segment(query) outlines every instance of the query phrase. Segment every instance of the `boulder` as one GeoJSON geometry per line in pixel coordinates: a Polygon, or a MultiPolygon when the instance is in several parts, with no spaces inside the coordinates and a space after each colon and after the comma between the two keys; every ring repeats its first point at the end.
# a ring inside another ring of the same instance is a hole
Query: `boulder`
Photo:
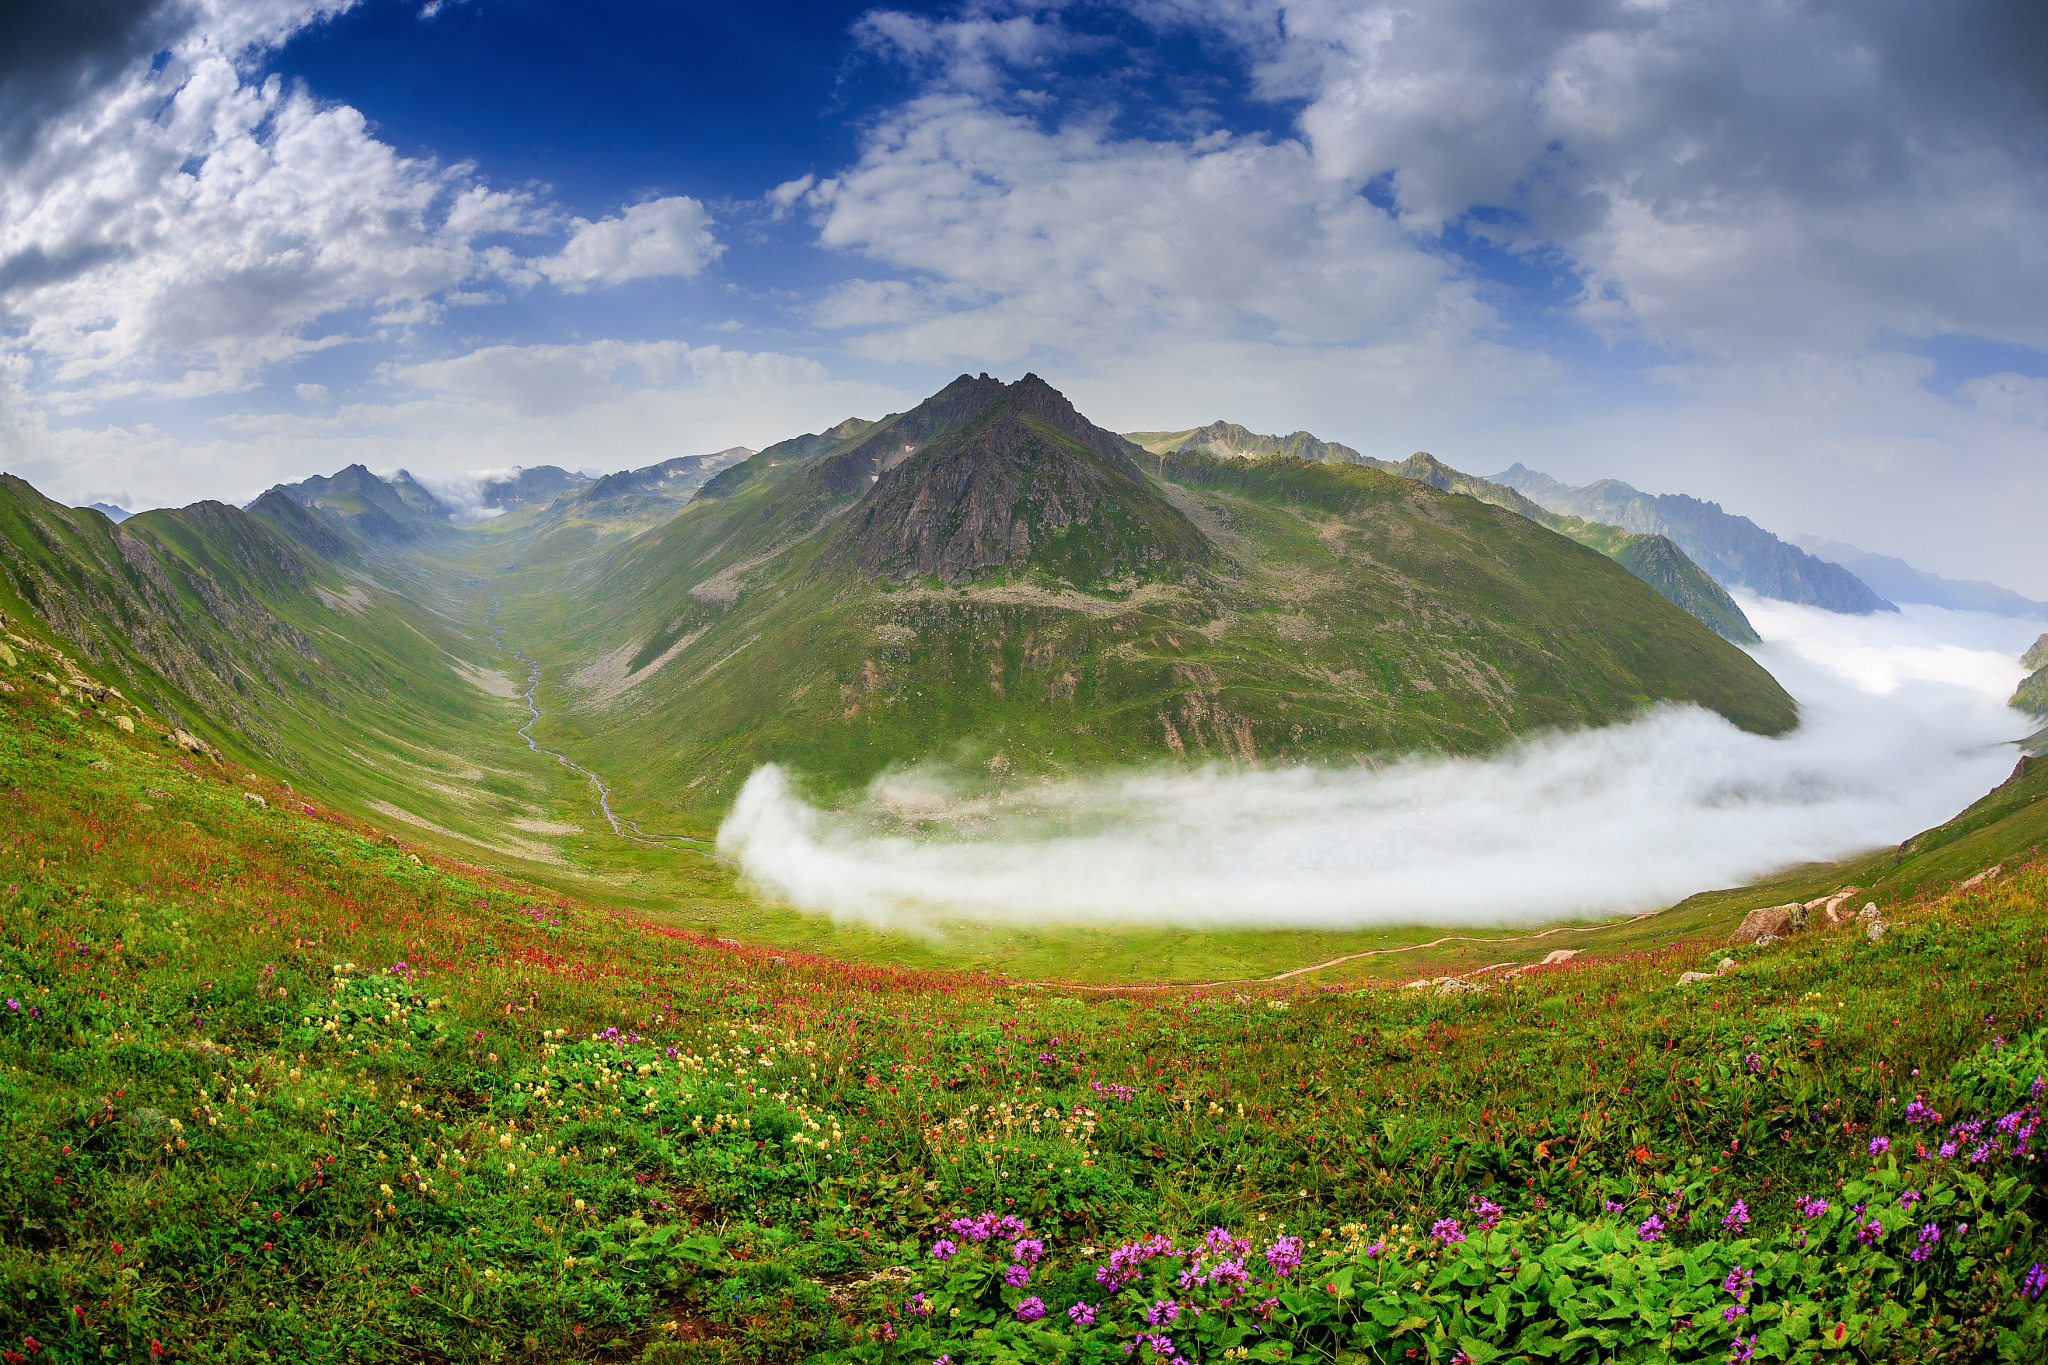
{"type": "Polygon", "coordinates": [[[1751,944],[1765,936],[1782,937],[1788,934],[1793,912],[1802,908],[1795,903],[1757,909],[1749,912],[1728,940],[1731,945],[1751,944]]]}
{"type": "Polygon", "coordinates": [[[4,643],[0,643],[0,664],[12,669],[17,666],[17,659],[11,648],[4,643]]]}
{"type": "Polygon", "coordinates": [[[1436,984],[1435,994],[1441,997],[1465,993],[1484,992],[1487,988],[1483,983],[1467,981],[1455,978],[1442,978],[1436,984]]]}
{"type": "Polygon", "coordinates": [[[1880,941],[1886,934],[1888,927],[1882,920],[1873,920],[1868,923],[1866,930],[1866,936],[1869,941],[1874,943],[1880,941]]]}
{"type": "Polygon", "coordinates": [[[1541,960],[1541,965],[1555,965],[1567,962],[1579,955],[1581,950],[1559,949],[1549,953],[1541,960]]]}
{"type": "Polygon", "coordinates": [[[1684,986],[1703,981],[1712,981],[1716,979],[1716,974],[1693,971],[1688,971],[1679,977],[1676,984],[1680,986],[1684,986]]]}
{"type": "Polygon", "coordinates": [[[1738,969],[1739,964],[1733,958],[1722,958],[1716,966],[1715,975],[1725,975],[1738,969]]]}
{"type": "Polygon", "coordinates": [[[182,728],[174,728],[166,733],[165,742],[183,751],[194,754],[203,754],[208,751],[209,746],[197,736],[182,728]]]}
{"type": "Polygon", "coordinates": [[[132,735],[135,731],[134,721],[128,716],[124,715],[111,716],[111,723],[124,733],[132,735]]]}
{"type": "Polygon", "coordinates": [[[1997,876],[2002,870],[2002,864],[1990,867],[1959,883],[1956,889],[1960,891],[1971,889],[1997,876]]]}
{"type": "Polygon", "coordinates": [[[242,794],[245,801],[260,807],[267,807],[267,802],[263,796],[257,793],[250,792],[246,792],[242,794]]]}

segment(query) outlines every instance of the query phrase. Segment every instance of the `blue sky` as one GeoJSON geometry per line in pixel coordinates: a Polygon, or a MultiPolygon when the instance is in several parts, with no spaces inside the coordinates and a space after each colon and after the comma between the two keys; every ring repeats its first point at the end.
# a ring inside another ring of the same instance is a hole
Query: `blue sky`
{"type": "Polygon", "coordinates": [[[141,506],[229,498],[354,461],[450,481],[519,463],[611,469],[779,437],[909,405],[960,371],[1038,372],[1118,430],[1236,420],[1263,431],[1306,429],[1386,457],[1421,449],[1482,475],[1519,460],[1574,482],[1609,476],[1715,499],[1786,535],[1806,530],[2048,597],[2037,512],[2048,489],[2048,79],[2039,7],[1994,0],[1949,5],[1601,0],[1331,0],[763,7],[528,0],[108,0],[90,9],[35,0],[0,24],[0,463],[59,497],[141,506]]]}

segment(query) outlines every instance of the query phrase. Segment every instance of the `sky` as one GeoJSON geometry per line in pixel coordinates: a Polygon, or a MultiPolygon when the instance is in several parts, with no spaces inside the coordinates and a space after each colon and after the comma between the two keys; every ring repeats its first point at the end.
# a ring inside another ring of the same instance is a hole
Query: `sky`
{"type": "Polygon", "coordinates": [[[537,463],[608,470],[776,439],[910,406],[960,372],[1040,373],[1106,427],[1169,430],[1225,418],[1268,433],[1305,429],[1387,459],[1421,450],[1482,476],[1519,461],[1575,484],[1603,477],[1711,499],[1786,536],[1804,531],[2048,598],[2048,9],[2025,0],[1496,0],[748,6],[579,0],[27,0],[0,12],[0,465],[63,500],[140,507],[228,499],[355,462],[434,477],[537,463]]]}

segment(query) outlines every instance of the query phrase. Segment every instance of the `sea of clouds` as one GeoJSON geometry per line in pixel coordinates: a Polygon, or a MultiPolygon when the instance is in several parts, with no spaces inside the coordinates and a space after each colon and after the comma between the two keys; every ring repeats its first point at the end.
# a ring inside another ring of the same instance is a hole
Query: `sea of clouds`
{"type": "Polygon", "coordinates": [[[1132,769],[986,796],[935,764],[883,774],[847,809],[822,809],[804,801],[789,773],[768,765],[752,774],[719,834],[719,845],[771,894],[838,920],[915,930],[965,922],[1348,928],[1387,924],[1501,925],[1644,911],[1802,861],[1829,859],[1900,840],[1949,818],[2008,776],[2030,723],[2003,704],[2025,673],[2016,658],[2045,624],[1925,607],[1855,618],[1769,600],[1742,600],[1764,643],[1752,652],[1801,704],[1801,724],[1782,738],[1754,737],[1699,707],[1659,707],[1628,724],[1530,738],[1485,758],[1416,757],[1380,768],[1132,769]]]}

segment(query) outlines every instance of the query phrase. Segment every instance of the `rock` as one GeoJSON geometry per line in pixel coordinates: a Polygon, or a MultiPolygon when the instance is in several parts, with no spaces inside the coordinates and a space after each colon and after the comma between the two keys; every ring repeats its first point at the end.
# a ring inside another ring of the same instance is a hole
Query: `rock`
{"type": "Polygon", "coordinates": [[[1467,981],[1455,978],[1443,978],[1437,983],[1435,993],[1439,997],[1467,993],[1483,992],[1488,988],[1482,983],[1467,981]]]}
{"type": "Polygon", "coordinates": [[[95,757],[85,765],[89,768],[102,771],[110,771],[114,768],[111,763],[103,758],[95,757]]]}
{"type": "Polygon", "coordinates": [[[250,802],[260,807],[267,807],[267,802],[263,796],[257,793],[249,792],[242,793],[245,802],[250,802]]]}
{"type": "Polygon", "coordinates": [[[1733,958],[1724,958],[1717,964],[1715,975],[1725,975],[1738,969],[1739,964],[1733,958]]]}
{"type": "Polygon", "coordinates": [[[1777,937],[1772,935],[1766,935],[1756,940],[1752,946],[1760,947],[1769,946],[1783,941],[1777,937]]]}
{"type": "Polygon", "coordinates": [[[58,678],[44,670],[34,675],[35,680],[43,683],[48,686],[55,687],[59,686],[58,678]]]}
{"type": "Polygon", "coordinates": [[[721,938],[715,941],[721,945],[737,948],[743,946],[739,940],[727,938],[721,938]]]}
{"type": "Polygon", "coordinates": [[[161,800],[168,799],[169,793],[160,789],[152,788],[145,788],[143,792],[144,796],[153,800],[161,800]]]}
{"type": "Polygon", "coordinates": [[[17,666],[17,660],[11,648],[4,643],[0,643],[0,664],[12,669],[17,666]]]}
{"type": "Polygon", "coordinates": [[[1750,944],[1765,936],[1781,937],[1787,934],[1793,912],[1802,908],[1795,903],[1757,909],[1749,912],[1728,940],[1731,945],[1750,944]]]}
{"type": "Polygon", "coordinates": [[[1956,889],[1960,891],[1971,889],[1990,879],[1996,877],[2002,870],[2002,864],[1992,866],[1960,883],[1956,889]]]}
{"type": "Polygon", "coordinates": [[[1695,971],[1688,971],[1680,976],[1677,981],[1677,986],[1683,986],[1702,981],[1712,981],[1716,979],[1715,974],[1695,971]]]}
{"type": "Polygon", "coordinates": [[[165,742],[183,751],[194,754],[202,754],[207,752],[209,747],[207,743],[183,728],[173,728],[166,733],[165,742]]]}
{"type": "Polygon", "coordinates": [[[1422,989],[1426,988],[1432,984],[1428,979],[1422,979],[1402,984],[1402,989],[1422,989]]]}
{"type": "Polygon", "coordinates": [[[134,721],[128,716],[124,715],[111,716],[111,723],[123,732],[132,735],[135,731],[134,721]]]}
{"type": "Polygon", "coordinates": [[[1868,921],[1873,921],[1879,919],[1879,912],[1875,903],[1867,903],[1859,914],[1858,918],[1868,921]]]}
{"type": "Polygon", "coordinates": [[[1882,920],[1873,920],[1867,925],[1866,936],[1869,941],[1874,943],[1880,941],[1886,934],[1888,927],[1882,920]]]}
{"type": "Polygon", "coordinates": [[[1579,955],[1581,950],[1560,949],[1548,953],[1542,960],[1540,965],[1555,965],[1567,962],[1579,955]]]}

